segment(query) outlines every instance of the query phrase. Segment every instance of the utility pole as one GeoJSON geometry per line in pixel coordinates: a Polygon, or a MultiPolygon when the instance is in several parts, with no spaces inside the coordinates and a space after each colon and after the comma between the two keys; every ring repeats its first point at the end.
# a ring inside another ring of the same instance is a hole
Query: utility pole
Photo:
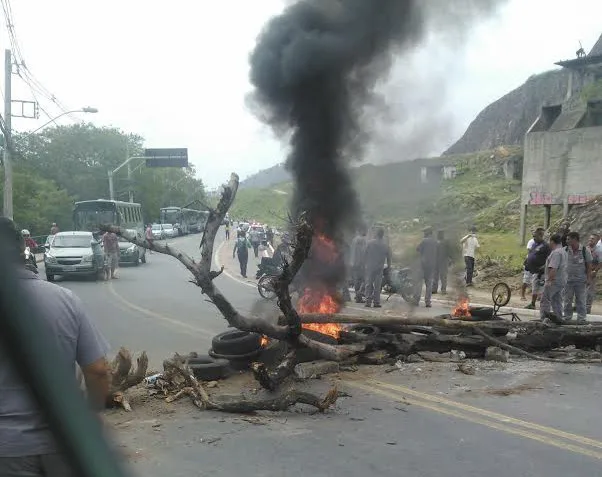
{"type": "MultiPolygon", "coordinates": [[[[131,162],[127,162],[127,169],[128,191],[128,201],[133,204],[134,200],[132,186],[132,173],[131,162]]],[[[126,146],[126,159],[129,159],[129,143],[127,143],[126,146]]]]}
{"type": "Polygon", "coordinates": [[[11,91],[12,69],[12,53],[10,49],[5,49],[5,75],[4,96],[5,100],[4,109],[5,134],[3,158],[5,176],[4,181],[3,215],[8,218],[13,219],[13,179],[10,149],[12,148],[11,119],[11,106],[12,102],[11,91]]]}

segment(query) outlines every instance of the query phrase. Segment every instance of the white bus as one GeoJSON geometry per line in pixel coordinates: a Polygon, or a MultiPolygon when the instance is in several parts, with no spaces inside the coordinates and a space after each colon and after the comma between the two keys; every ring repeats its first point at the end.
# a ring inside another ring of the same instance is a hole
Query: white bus
{"type": "Polygon", "coordinates": [[[161,224],[172,224],[178,231],[179,235],[185,235],[191,233],[197,233],[203,230],[209,214],[207,211],[202,211],[172,206],[168,207],[160,208],[160,220],[161,224]]]}
{"type": "MultiPolygon", "coordinates": [[[[141,205],[138,203],[134,203],[111,200],[100,199],[96,200],[80,201],[75,203],[73,214],[74,227],[76,231],[88,231],[98,235],[100,231],[100,225],[115,225],[133,231],[143,239],[145,235],[145,226],[143,221],[141,205]]],[[[146,263],[146,249],[142,247],[137,247],[124,239],[120,239],[120,262],[138,264],[139,262],[146,263]]]]}

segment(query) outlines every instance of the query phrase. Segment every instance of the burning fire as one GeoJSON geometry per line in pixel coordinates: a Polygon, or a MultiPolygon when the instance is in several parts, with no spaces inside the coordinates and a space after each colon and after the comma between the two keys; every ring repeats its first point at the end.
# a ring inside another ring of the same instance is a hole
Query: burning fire
{"type": "Polygon", "coordinates": [[[467,296],[460,296],[457,303],[455,308],[453,309],[451,313],[453,317],[471,317],[469,300],[467,296]]]}
{"type": "Polygon", "coordinates": [[[263,335],[261,337],[260,345],[263,349],[264,348],[268,345],[269,341],[269,339],[267,336],[263,335]]]}
{"type": "MultiPolygon", "coordinates": [[[[340,312],[341,306],[336,299],[325,291],[317,290],[306,288],[303,295],[300,298],[297,304],[297,309],[299,313],[306,314],[316,313],[321,314],[334,314],[340,312]]],[[[338,339],[340,332],[342,329],[341,325],[334,323],[316,324],[318,323],[306,323],[301,326],[305,329],[312,330],[338,339]]]]}

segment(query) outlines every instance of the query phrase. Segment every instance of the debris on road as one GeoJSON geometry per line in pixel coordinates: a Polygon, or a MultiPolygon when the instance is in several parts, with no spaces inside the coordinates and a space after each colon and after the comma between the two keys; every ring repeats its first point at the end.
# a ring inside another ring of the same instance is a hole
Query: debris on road
{"type": "Polygon", "coordinates": [[[315,362],[301,363],[295,366],[294,371],[296,377],[300,379],[310,379],[319,377],[326,374],[330,374],[339,372],[339,365],[337,362],[329,361],[319,361],[315,362]]]}
{"type": "Polygon", "coordinates": [[[485,360],[489,361],[508,362],[509,356],[510,355],[509,351],[502,349],[498,347],[487,347],[485,354],[485,360]]]}

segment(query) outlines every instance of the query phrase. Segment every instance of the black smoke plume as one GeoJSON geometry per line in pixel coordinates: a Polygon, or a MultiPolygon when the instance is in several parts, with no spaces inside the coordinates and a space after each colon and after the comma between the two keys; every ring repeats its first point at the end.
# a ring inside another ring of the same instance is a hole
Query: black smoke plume
{"type": "Polygon", "coordinates": [[[367,138],[362,134],[361,119],[363,109],[373,98],[372,92],[376,83],[390,68],[392,50],[419,38],[422,27],[416,0],[306,0],[289,5],[282,14],[270,20],[260,35],[255,49],[251,55],[251,81],[255,88],[252,99],[256,114],[280,133],[290,135],[291,151],[286,163],[294,178],[295,190],[292,205],[293,216],[305,211],[316,228],[331,237],[353,224],[358,212],[358,201],[349,172],[349,162],[360,157],[367,138]]]}

